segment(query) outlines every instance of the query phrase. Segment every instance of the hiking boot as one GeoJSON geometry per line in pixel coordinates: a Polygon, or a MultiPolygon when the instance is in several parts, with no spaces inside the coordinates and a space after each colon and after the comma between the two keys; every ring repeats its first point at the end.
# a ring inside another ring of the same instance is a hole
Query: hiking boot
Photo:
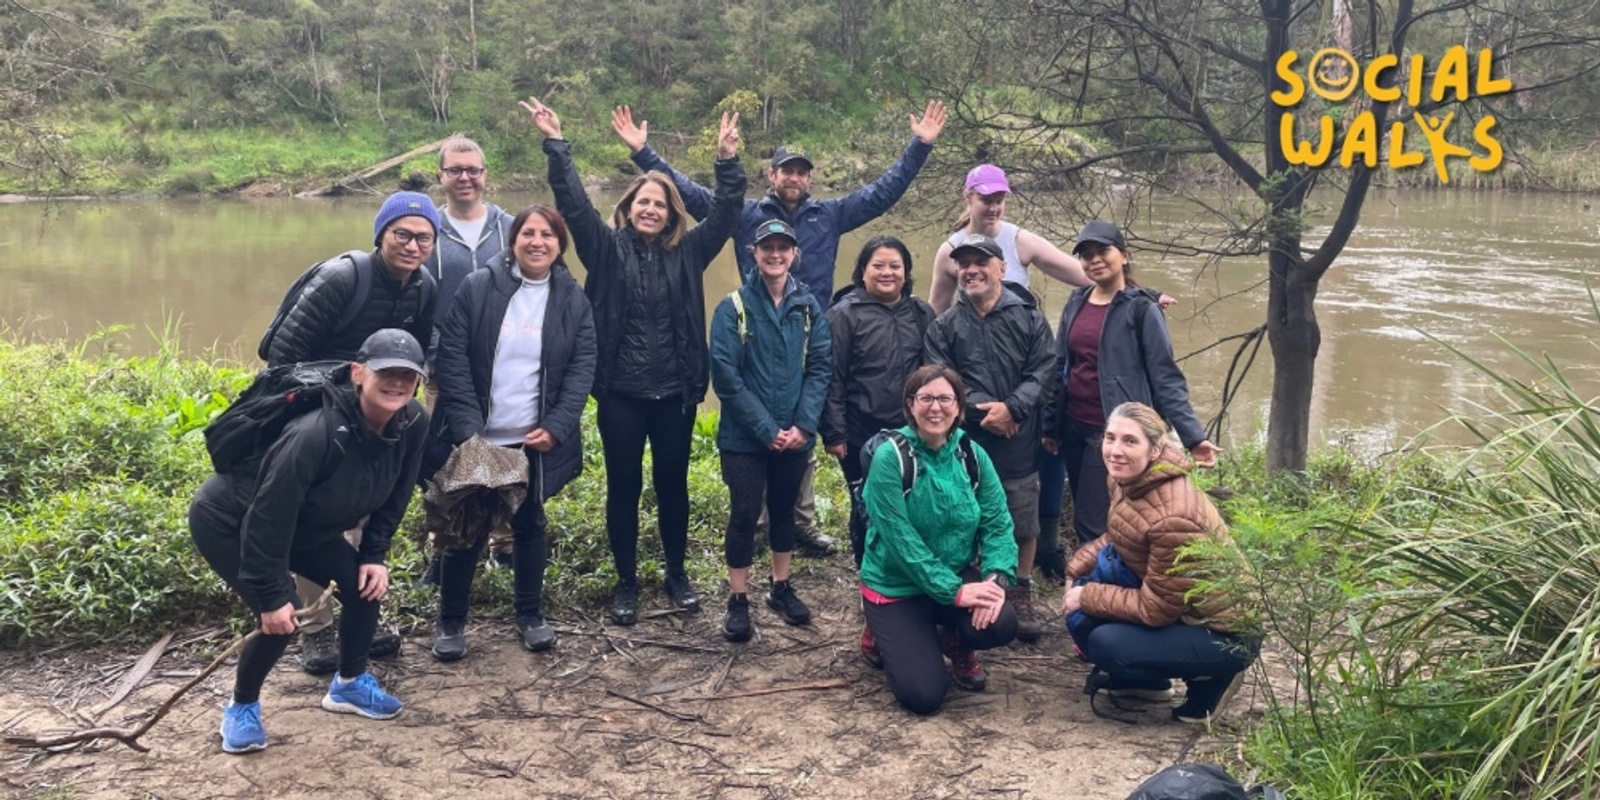
{"type": "Polygon", "coordinates": [[[1064,583],[1066,578],[1065,567],[1065,552],[1058,549],[1050,551],[1040,551],[1035,555],[1034,566],[1037,574],[1041,577],[1056,583],[1064,583]]]}
{"type": "Polygon", "coordinates": [[[1135,700],[1147,702],[1166,702],[1171,700],[1174,695],[1170,681],[1165,680],[1146,682],[1133,681],[1113,676],[1103,683],[1102,688],[1109,697],[1125,700],[1135,700]]]}
{"type": "Polygon", "coordinates": [[[369,671],[348,681],[336,676],[330,683],[329,689],[322,701],[322,708],[337,713],[353,713],[372,719],[384,720],[395,717],[403,708],[403,703],[383,690],[369,671]]]}
{"type": "Polygon", "coordinates": [[[614,590],[610,612],[611,621],[617,625],[630,626],[637,622],[638,600],[639,586],[636,577],[626,579],[619,579],[614,590]]]}
{"type": "Polygon", "coordinates": [[[1184,703],[1173,709],[1171,715],[1174,720],[1191,724],[1209,724],[1237,691],[1245,678],[1242,670],[1227,681],[1215,678],[1195,678],[1186,681],[1187,693],[1184,703]]]}
{"type": "Polygon", "coordinates": [[[1020,584],[1007,589],[1007,599],[1015,608],[1017,619],[1016,639],[1029,643],[1036,642],[1041,635],[1042,629],[1034,610],[1032,603],[1031,583],[1020,584]]]}
{"type": "Polygon", "coordinates": [[[238,754],[265,749],[267,745],[267,738],[260,717],[260,702],[244,704],[232,702],[225,708],[220,730],[223,752],[238,754]]]}
{"type": "Polygon", "coordinates": [[[834,539],[814,527],[797,529],[795,537],[796,545],[795,552],[803,556],[820,558],[830,556],[835,552],[836,547],[834,539]]]}
{"type": "Polygon", "coordinates": [[[864,626],[860,641],[860,651],[863,658],[870,667],[877,669],[883,669],[883,658],[877,647],[875,638],[869,626],[864,626]]]}
{"type": "Polygon", "coordinates": [[[663,584],[665,591],[674,607],[690,613],[697,613],[700,609],[700,599],[694,590],[691,581],[685,572],[669,570],[665,576],[663,584]]]}
{"type": "Polygon", "coordinates": [[[781,617],[786,624],[793,626],[807,625],[811,619],[811,613],[808,607],[799,599],[790,582],[785,580],[772,582],[765,600],[767,606],[781,617]]]}
{"type": "Polygon", "coordinates": [[[318,676],[330,674],[337,668],[339,659],[337,630],[333,624],[312,633],[302,634],[298,661],[302,669],[309,674],[318,676]]]}
{"type": "Polygon", "coordinates": [[[744,642],[750,640],[753,630],[749,610],[748,596],[741,594],[730,595],[724,622],[724,638],[731,642],[744,642]]]}
{"type": "Polygon", "coordinates": [[[488,567],[491,569],[505,569],[510,570],[514,569],[514,554],[510,551],[492,551],[489,556],[488,561],[488,567]]]}
{"type": "Polygon", "coordinates": [[[524,647],[533,652],[542,652],[548,650],[555,644],[557,636],[552,626],[540,615],[529,615],[519,617],[517,621],[517,628],[521,635],[524,647]]]}
{"type": "Polygon", "coordinates": [[[430,651],[437,660],[445,662],[456,661],[466,656],[468,649],[464,633],[464,621],[454,620],[440,620],[436,625],[435,636],[430,651]]]}
{"type": "Polygon", "coordinates": [[[369,659],[380,659],[393,656],[398,653],[401,648],[403,640],[398,632],[386,629],[379,629],[374,635],[369,645],[368,652],[369,659]]]}
{"type": "Polygon", "coordinates": [[[942,651],[950,661],[953,681],[958,686],[971,692],[981,692],[986,689],[987,675],[976,652],[963,646],[957,634],[947,631],[942,635],[941,642],[942,651]]]}

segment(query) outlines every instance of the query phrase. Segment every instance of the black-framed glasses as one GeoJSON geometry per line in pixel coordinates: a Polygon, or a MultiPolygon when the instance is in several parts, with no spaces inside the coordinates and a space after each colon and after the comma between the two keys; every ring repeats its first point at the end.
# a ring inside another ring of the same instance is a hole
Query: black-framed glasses
{"type": "Polygon", "coordinates": [[[956,398],[952,395],[941,394],[941,395],[918,394],[913,397],[914,402],[918,405],[924,407],[930,407],[936,404],[945,407],[953,407],[956,403],[956,398]]]}
{"type": "Polygon", "coordinates": [[[434,233],[414,233],[408,230],[397,228],[391,228],[389,232],[394,241],[403,246],[414,242],[420,247],[428,247],[432,245],[435,239],[434,233]]]}
{"type": "Polygon", "coordinates": [[[475,178],[482,176],[487,170],[481,167],[448,167],[440,170],[445,174],[452,178],[458,178],[464,175],[475,178]]]}

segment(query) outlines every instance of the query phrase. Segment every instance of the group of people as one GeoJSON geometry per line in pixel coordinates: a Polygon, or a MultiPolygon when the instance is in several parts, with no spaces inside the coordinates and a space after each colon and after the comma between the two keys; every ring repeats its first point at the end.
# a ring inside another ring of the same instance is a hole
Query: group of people
{"type": "Polygon", "coordinates": [[[466,657],[472,579],[486,547],[513,570],[515,626],[527,650],[548,650],[557,638],[542,609],[547,501],[583,469],[579,421],[587,396],[594,395],[606,474],[606,524],[616,575],[608,616],[618,626],[637,622],[639,517],[647,443],[670,604],[693,613],[702,602],[686,571],[689,509],[687,476],[696,409],[709,387],[722,405],[716,440],[730,503],[724,545],[728,592],[721,634],[736,643],[754,635],[749,596],[758,529],[766,526],[771,552],[764,604],[787,625],[807,625],[812,615],[790,579],[795,551],[829,552],[833,542],[814,528],[812,483],[819,449],[836,459],[852,488],[851,547],[861,577],[863,658],[884,670],[896,700],[918,714],[938,710],[951,683],[980,691],[987,681],[977,651],[1040,635],[1031,579],[1035,565],[1070,584],[1060,606],[1083,653],[1111,675],[1107,691],[1170,697],[1173,677],[1189,682],[1179,719],[1206,719],[1254,652],[1226,598],[1196,596],[1194,571],[1172,571],[1180,547],[1201,537],[1227,546],[1226,526],[1186,477],[1192,463],[1213,464],[1219,452],[1197,422],[1168,340],[1160,296],[1134,284],[1127,242],[1113,224],[1089,222],[1069,254],[1002,219],[1010,185],[998,166],[977,166],[965,181],[966,213],[936,255],[931,304],[912,295],[912,252],[897,237],[873,236],[859,252],[849,285],[832,292],[839,237],[886,213],[914,181],[946,122],[941,103],[909,117],[912,141],[881,179],[837,199],[811,198],[812,160],[796,147],[777,148],[768,167],[769,192],[747,200],[737,113],[721,118],[710,188],[665,163],[625,106],[611,120],[640,170],[606,220],[587,196],[556,112],[534,98],[520,103],[541,135],[554,200],[511,215],[486,201],[487,168],[481,147],[458,136],[440,151],[443,206],[414,191],[389,196],[374,220],[374,251],[349,253],[313,268],[286,303],[261,349],[270,366],[329,360],[350,363],[330,380],[322,407],[298,418],[245,468],[212,476],[191,504],[191,530],[199,552],[260,618],[260,632],[244,649],[220,734],[228,753],[266,747],[258,695],[267,674],[299,632],[302,668],[333,676],[323,707],[385,720],[403,708],[367,670],[367,660],[398,650],[398,634],[378,632],[389,544],[415,487],[471,437],[523,453],[528,493],[505,530],[442,549],[432,570],[441,591],[431,654],[445,662],[466,657]],[[1027,264],[1076,286],[1054,334],[1026,286],[1027,264]],[[706,316],[704,273],[731,237],[744,281],[706,316]],[[1057,542],[1063,480],[1071,487],[1079,550],[1068,560],[1057,542]],[[341,615],[296,619],[333,582],[341,615]],[[587,270],[582,288],[562,260],[571,247],[587,270]],[[425,381],[431,414],[416,396],[425,381]]]}

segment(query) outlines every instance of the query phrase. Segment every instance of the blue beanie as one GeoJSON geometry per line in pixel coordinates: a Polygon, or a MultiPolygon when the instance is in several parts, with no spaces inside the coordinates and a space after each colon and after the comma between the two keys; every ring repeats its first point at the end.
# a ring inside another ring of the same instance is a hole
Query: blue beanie
{"type": "Polygon", "coordinates": [[[398,219],[408,216],[419,216],[425,218],[433,226],[436,236],[440,222],[437,210],[431,198],[422,193],[407,191],[394,193],[384,200],[374,220],[374,246],[378,246],[387,227],[398,219]]]}

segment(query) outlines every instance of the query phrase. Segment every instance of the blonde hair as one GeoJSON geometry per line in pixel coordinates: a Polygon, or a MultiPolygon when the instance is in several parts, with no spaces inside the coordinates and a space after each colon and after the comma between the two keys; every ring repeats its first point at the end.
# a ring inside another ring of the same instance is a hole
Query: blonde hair
{"type": "Polygon", "coordinates": [[[1129,419],[1139,426],[1149,444],[1159,447],[1173,443],[1171,426],[1153,409],[1143,403],[1133,402],[1125,402],[1115,407],[1107,417],[1107,421],[1118,419],[1129,419]]]}
{"type": "Polygon", "coordinates": [[[633,227],[627,213],[640,190],[646,183],[653,183],[663,189],[669,210],[667,225],[660,236],[659,241],[664,250],[672,250],[681,242],[688,226],[682,223],[689,217],[680,193],[670,176],[660,171],[652,170],[633,179],[616,205],[611,220],[612,227],[619,230],[633,227]]]}
{"type": "Polygon", "coordinates": [[[481,146],[472,139],[459,135],[455,135],[446,140],[441,147],[439,153],[440,170],[443,171],[445,154],[453,152],[462,153],[477,153],[486,167],[486,156],[481,146]]]}

